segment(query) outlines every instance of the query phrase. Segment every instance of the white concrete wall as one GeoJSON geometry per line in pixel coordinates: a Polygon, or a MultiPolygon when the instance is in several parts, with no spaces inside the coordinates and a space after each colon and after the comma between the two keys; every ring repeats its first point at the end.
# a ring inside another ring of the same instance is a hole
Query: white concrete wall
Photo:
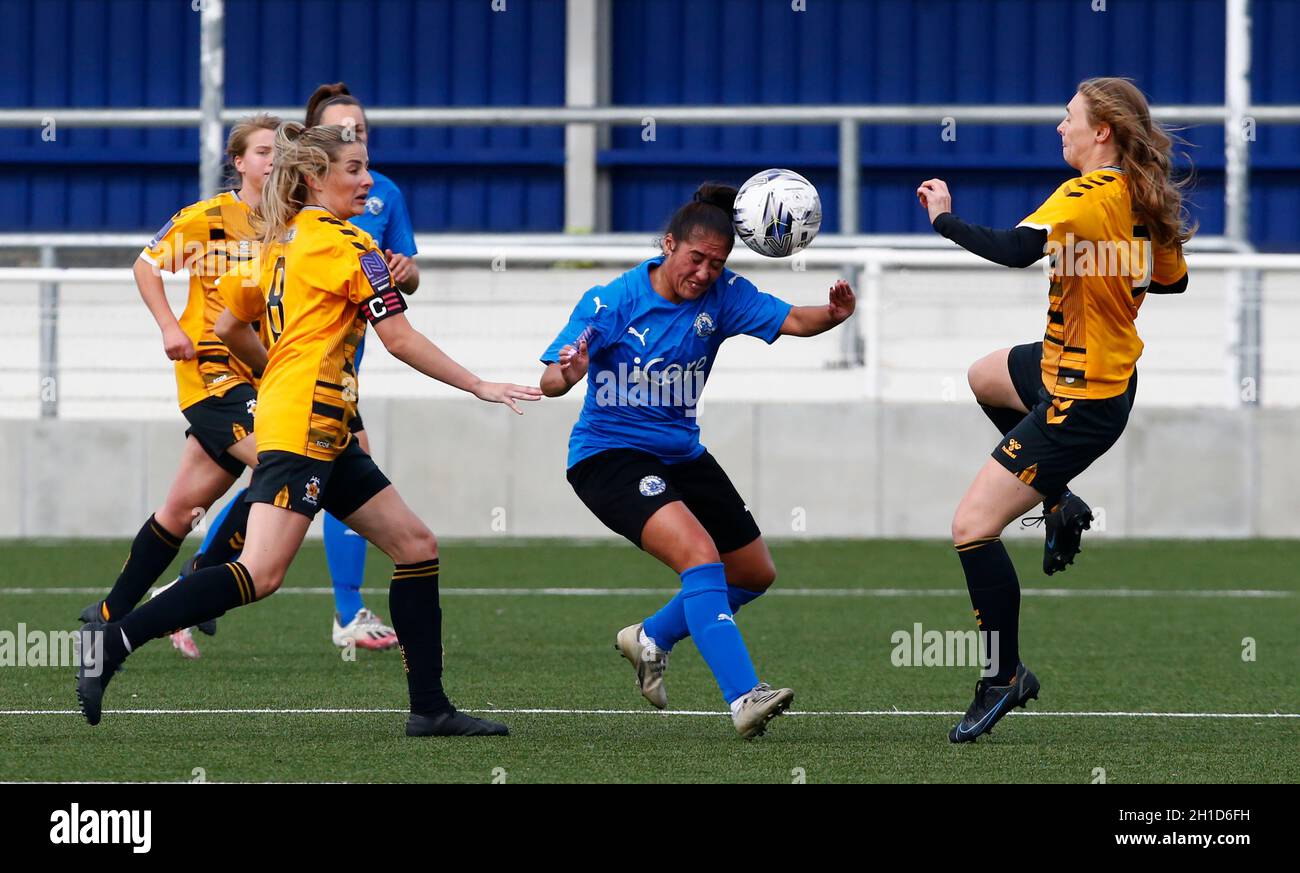
{"type": "MultiPolygon", "coordinates": [[[[923,403],[970,399],[964,373],[970,363],[990,350],[1041,338],[1045,326],[1046,282],[1040,270],[890,270],[883,278],[879,314],[880,391],[884,400],[923,403]]],[[[536,359],[566,322],[574,304],[588,287],[610,281],[617,268],[527,269],[500,262],[496,267],[426,267],[409,313],[412,323],[485,379],[535,381],[541,369],[536,359]]],[[[59,416],[71,419],[174,419],[175,382],[155,325],[131,285],[70,285],[62,289],[59,335],[59,416]]],[[[1137,322],[1147,347],[1140,364],[1144,406],[1228,406],[1237,404],[1232,331],[1222,272],[1195,269],[1187,295],[1149,298],[1137,322]]],[[[857,317],[844,327],[812,340],[783,339],[770,347],[749,338],[735,338],[721,354],[709,383],[708,401],[738,400],[823,401],[866,398],[866,372],[860,367],[841,368],[843,330],[866,331],[857,317]]],[[[7,315],[0,327],[0,417],[35,418],[39,410],[37,285],[0,281],[0,303],[7,315]]],[[[1262,404],[1271,407],[1300,407],[1300,273],[1264,273],[1262,404]]],[[[425,378],[396,361],[371,336],[363,369],[362,400],[411,397],[450,398],[455,391],[425,378]]],[[[757,285],[798,304],[821,304],[837,274],[827,270],[745,270],[757,285]]],[[[181,311],[184,281],[169,287],[174,310],[181,311]]]]}
{"type": "MultiPolygon", "coordinates": [[[[772,537],[946,537],[954,506],[997,440],[994,430],[973,403],[752,402],[708,400],[700,418],[705,441],[749,502],[766,534],[772,537]]],[[[1075,489],[1103,515],[1099,537],[1159,536],[1184,537],[1299,536],[1300,411],[1147,407],[1140,398],[1127,432],[1114,449],[1075,482],[1075,489]]],[[[395,398],[362,401],[376,457],[416,512],[442,537],[607,536],[573,494],[564,477],[567,436],[578,409],[576,396],[529,405],[523,418],[477,401],[395,398]]],[[[0,420],[0,537],[129,537],[163,498],[180,451],[184,424],[178,414],[170,421],[61,421],[0,420]]],[[[1041,536],[1012,526],[1008,536],[1041,536]]]]}

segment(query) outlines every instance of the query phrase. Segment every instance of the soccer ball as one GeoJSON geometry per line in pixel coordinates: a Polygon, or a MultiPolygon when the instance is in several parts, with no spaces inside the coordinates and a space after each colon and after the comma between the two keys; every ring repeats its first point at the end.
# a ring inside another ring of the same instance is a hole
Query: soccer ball
{"type": "Polygon", "coordinates": [[[816,188],[804,177],[788,169],[769,169],[752,176],[739,190],[734,203],[733,223],[737,234],[752,251],[771,257],[785,257],[800,251],[810,244],[819,231],[822,215],[821,202],[816,188]]]}

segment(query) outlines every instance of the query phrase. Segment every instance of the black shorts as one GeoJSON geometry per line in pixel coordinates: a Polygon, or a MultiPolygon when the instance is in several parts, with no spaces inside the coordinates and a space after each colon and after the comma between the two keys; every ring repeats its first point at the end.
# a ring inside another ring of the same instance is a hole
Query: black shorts
{"type": "Polygon", "coordinates": [[[241,475],[246,465],[228,453],[230,447],[254,432],[254,414],[256,406],[256,393],[250,385],[242,383],[233,387],[222,396],[205,398],[181,411],[191,426],[185,431],[186,437],[193,436],[206,453],[223,469],[235,476],[241,475]]]}
{"type": "Polygon", "coordinates": [[[1031,412],[1004,437],[992,454],[1006,469],[1050,499],[1058,498],[1072,481],[1112,446],[1123,432],[1136,397],[1137,375],[1135,371],[1125,392],[1112,398],[1093,400],[1052,397],[1042,384],[1041,367],[1042,343],[1033,343],[1013,347],[1008,358],[1008,368],[1015,390],[1031,412]]]}
{"type": "Polygon", "coordinates": [[[719,464],[707,451],[694,460],[668,465],[649,453],[630,449],[614,449],[604,451],[580,461],[567,471],[567,478],[579,497],[602,523],[640,548],[642,531],[646,522],[661,507],[675,501],[682,501],[708,532],[720,554],[737,550],[760,538],[760,531],[745,503],[719,464]]]}
{"type": "Polygon", "coordinates": [[[260,453],[245,500],[251,503],[265,503],[290,509],[312,519],[321,508],[340,520],[345,519],[391,483],[354,439],[334,461],[324,461],[285,451],[268,451],[260,453]]]}

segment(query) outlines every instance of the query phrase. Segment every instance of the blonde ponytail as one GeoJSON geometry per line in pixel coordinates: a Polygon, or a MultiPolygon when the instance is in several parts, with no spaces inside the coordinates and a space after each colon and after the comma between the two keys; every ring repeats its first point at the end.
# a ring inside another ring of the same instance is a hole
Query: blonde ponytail
{"type": "Polygon", "coordinates": [[[318,126],[309,129],[296,122],[285,122],[276,129],[274,162],[272,172],[264,188],[258,216],[259,231],[263,246],[281,241],[297,215],[306,203],[310,192],[307,178],[322,179],[328,174],[331,163],[337,159],[345,146],[356,140],[340,125],[318,126]]]}

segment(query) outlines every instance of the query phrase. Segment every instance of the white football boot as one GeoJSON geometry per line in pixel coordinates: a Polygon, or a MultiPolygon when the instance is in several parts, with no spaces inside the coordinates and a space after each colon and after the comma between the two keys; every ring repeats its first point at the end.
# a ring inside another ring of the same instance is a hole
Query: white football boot
{"type": "Polygon", "coordinates": [[[663,676],[669,662],[669,652],[663,651],[652,643],[645,645],[641,644],[642,624],[638,623],[624,628],[617,634],[615,647],[632,665],[636,671],[638,687],[644,697],[659,710],[667,707],[667,696],[663,681],[663,676]]]}
{"type": "Polygon", "coordinates": [[[761,683],[733,704],[732,711],[733,724],[742,738],[751,739],[763,734],[769,721],[786,711],[794,699],[794,691],[788,688],[773,690],[767,683],[761,683]]]}
{"type": "Polygon", "coordinates": [[[338,621],[339,617],[336,612],[333,619],[332,641],[336,647],[345,648],[351,645],[355,647],[370,650],[384,650],[396,647],[398,643],[397,635],[394,629],[384,624],[381,618],[369,610],[362,608],[346,626],[341,626],[338,621]]]}

